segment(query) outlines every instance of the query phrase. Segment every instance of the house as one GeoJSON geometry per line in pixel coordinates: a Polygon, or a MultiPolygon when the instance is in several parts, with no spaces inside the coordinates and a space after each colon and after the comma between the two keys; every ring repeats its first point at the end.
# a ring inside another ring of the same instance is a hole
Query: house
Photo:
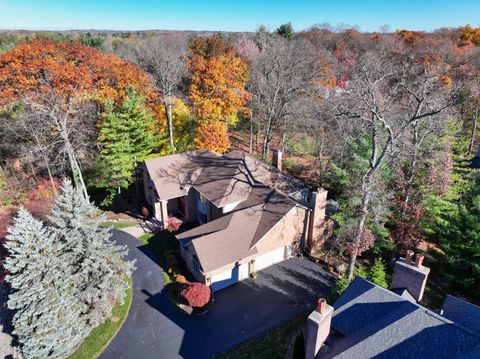
{"type": "Polygon", "coordinates": [[[273,167],[236,150],[222,156],[203,149],[189,152],[145,160],[144,173],[144,184],[146,198],[159,225],[164,227],[171,216],[179,217],[194,228],[177,235],[180,244],[181,254],[188,268],[198,281],[208,284],[216,291],[244,279],[269,266],[293,256],[299,248],[308,248],[320,234],[325,217],[326,198],[327,193],[324,189],[310,194],[304,184],[281,171],[281,151],[273,151],[273,167]]]}
{"type": "Polygon", "coordinates": [[[411,261],[411,254],[397,262],[394,275],[394,282],[407,286],[389,291],[357,276],[331,307],[323,300],[319,302],[319,307],[308,317],[306,331],[306,358],[331,359],[351,358],[362,359],[379,358],[398,359],[424,358],[447,359],[467,359],[480,358],[480,308],[455,297],[448,296],[440,313],[433,312],[419,304],[429,269],[422,265],[423,256],[417,256],[415,263],[411,261]]]}

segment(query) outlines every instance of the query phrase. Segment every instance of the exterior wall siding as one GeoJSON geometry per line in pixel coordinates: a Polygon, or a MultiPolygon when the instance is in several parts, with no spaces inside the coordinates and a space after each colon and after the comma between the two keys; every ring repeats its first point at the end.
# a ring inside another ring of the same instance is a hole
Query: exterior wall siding
{"type": "Polygon", "coordinates": [[[256,246],[259,253],[258,255],[269,252],[278,248],[290,245],[299,246],[304,237],[304,229],[305,217],[307,214],[305,209],[300,207],[295,207],[280,221],[258,242],[256,246]]]}

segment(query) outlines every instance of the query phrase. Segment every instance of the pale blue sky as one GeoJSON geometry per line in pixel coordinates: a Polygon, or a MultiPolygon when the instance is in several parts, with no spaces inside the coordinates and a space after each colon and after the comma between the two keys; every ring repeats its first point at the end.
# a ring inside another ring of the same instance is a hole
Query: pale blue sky
{"type": "Polygon", "coordinates": [[[388,24],[393,29],[431,30],[442,27],[454,27],[466,24],[480,27],[480,0],[405,0],[401,1],[389,0],[262,0],[237,0],[233,1],[221,0],[206,1],[194,0],[57,0],[0,0],[0,29],[32,29],[36,30],[91,29],[137,30],[154,29],[240,31],[254,31],[261,23],[273,28],[290,20],[296,30],[302,30],[316,23],[329,22],[333,24],[343,23],[351,25],[359,25],[362,31],[377,31],[381,25],[388,24]]]}

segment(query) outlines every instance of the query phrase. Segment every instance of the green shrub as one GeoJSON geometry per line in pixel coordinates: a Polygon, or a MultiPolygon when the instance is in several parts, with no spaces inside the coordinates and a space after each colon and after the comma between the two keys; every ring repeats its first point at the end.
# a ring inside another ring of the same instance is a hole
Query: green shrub
{"type": "Polygon", "coordinates": [[[343,292],[349,285],[350,283],[347,276],[343,275],[340,275],[336,281],[332,289],[332,291],[329,299],[330,303],[333,303],[343,292]]]}
{"type": "Polygon", "coordinates": [[[378,259],[375,259],[374,263],[370,268],[368,272],[368,280],[382,287],[387,288],[388,288],[388,283],[386,277],[386,265],[383,260],[376,258],[378,259]]]}
{"type": "Polygon", "coordinates": [[[354,277],[360,277],[366,279],[368,278],[368,276],[367,272],[363,266],[362,265],[358,265],[357,269],[356,267],[354,273],[354,277]]]}

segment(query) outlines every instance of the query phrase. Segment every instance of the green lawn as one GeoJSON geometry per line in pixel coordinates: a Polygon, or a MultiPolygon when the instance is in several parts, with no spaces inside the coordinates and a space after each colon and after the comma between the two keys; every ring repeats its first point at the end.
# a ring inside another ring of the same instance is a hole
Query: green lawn
{"type": "Polygon", "coordinates": [[[165,253],[169,251],[179,251],[179,243],[174,234],[167,232],[163,231],[156,234],[147,233],[143,235],[138,238],[141,242],[147,245],[157,258],[161,267],[164,268],[165,264],[165,253]]]}
{"type": "Polygon", "coordinates": [[[91,331],[89,335],[75,352],[67,358],[70,359],[90,359],[97,358],[103,351],[116,334],[126,319],[132,300],[132,279],[128,278],[129,286],[126,295],[125,302],[122,306],[119,302],[113,309],[111,317],[91,331]],[[115,317],[118,321],[114,322],[111,319],[115,317]]]}
{"type": "Polygon", "coordinates": [[[110,228],[112,227],[118,229],[136,226],[138,223],[134,221],[105,221],[100,224],[100,226],[106,228],[110,228]]]}
{"type": "Polygon", "coordinates": [[[174,234],[162,231],[162,232],[156,234],[148,233],[143,235],[138,238],[142,243],[146,244],[156,257],[161,268],[164,282],[166,288],[171,301],[175,304],[175,296],[173,288],[173,280],[171,276],[167,271],[165,257],[165,253],[172,251],[176,251],[179,249],[179,245],[178,241],[175,237],[174,234]]]}
{"type": "Polygon", "coordinates": [[[303,314],[297,318],[289,321],[279,326],[234,348],[227,352],[215,357],[217,359],[248,359],[252,358],[259,359],[283,359],[288,351],[288,347],[291,343],[293,337],[302,327],[306,323],[307,314],[303,314]]]}

